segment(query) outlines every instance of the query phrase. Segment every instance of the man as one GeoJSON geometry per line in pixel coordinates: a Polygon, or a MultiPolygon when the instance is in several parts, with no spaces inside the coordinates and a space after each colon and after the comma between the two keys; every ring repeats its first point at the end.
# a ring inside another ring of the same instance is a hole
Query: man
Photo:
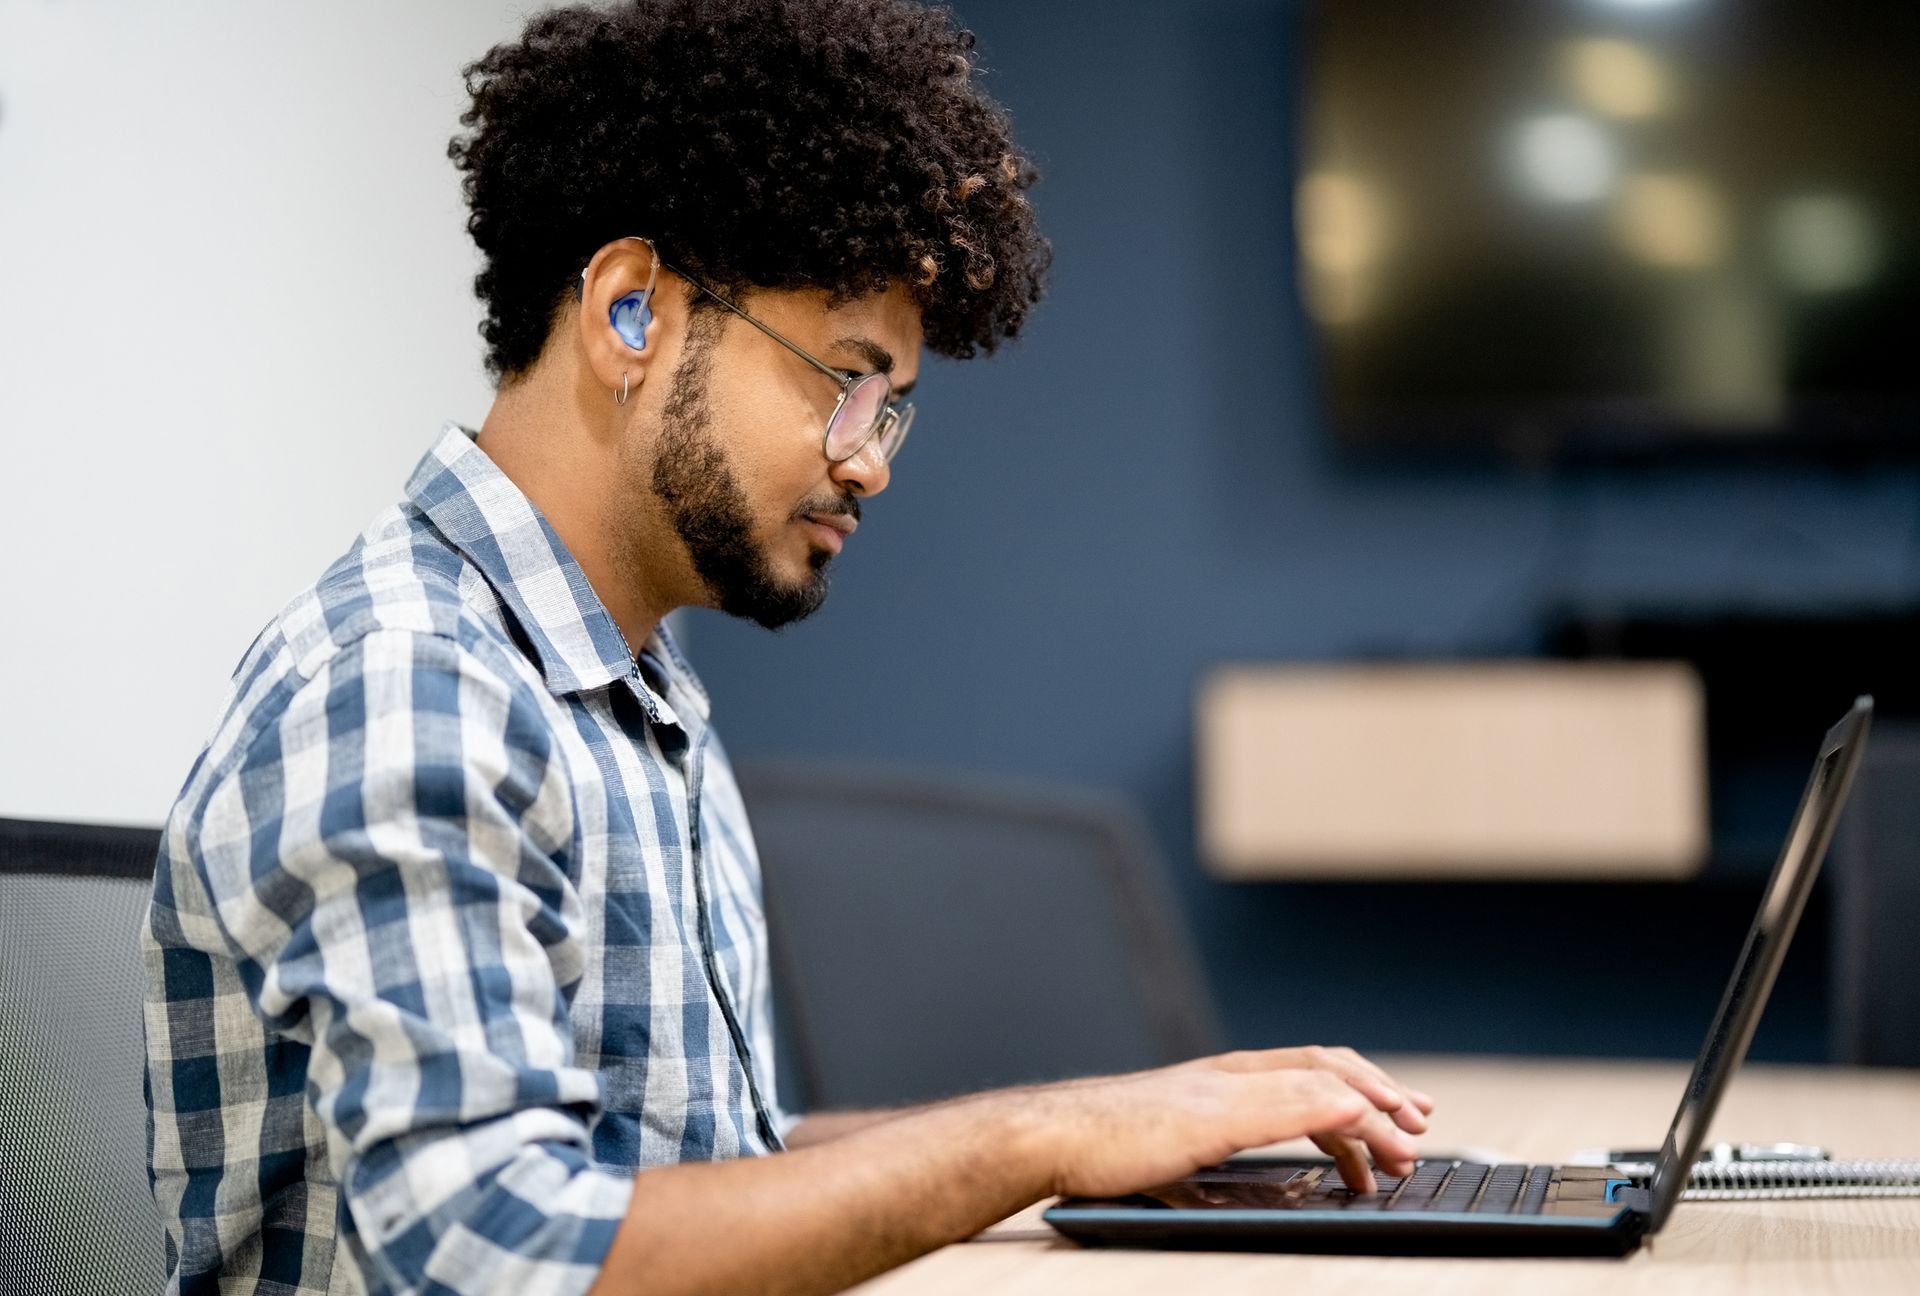
{"type": "Polygon", "coordinates": [[[227,709],[170,817],[150,910],[148,1039],[154,1188],[170,1226],[171,1290],[445,1292],[830,1291],[963,1236],[1052,1192],[1126,1193],[1264,1141],[1311,1134],[1362,1184],[1369,1160],[1403,1171],[1432,1104],[1345,1049],[1247,1052],[1138,1075],[993,1093],[908,1111],[784,1117],[775,1096],[757,859],[704,693],[661,621],[675,607],[714,606],[773,627],[810,613],[905,436],[923,346],[963,358],[1014,335],[1039,294],[1048,254],[1023,193],[1035,176],[972,75],[970,35],[905,0],[646,0],[617,9],[549,12],[467,69],[473,103],[449,152],[464,173],[496,400],[478,432],[447,428],[392,509],[268,626],[236,670],[227,709]]]}

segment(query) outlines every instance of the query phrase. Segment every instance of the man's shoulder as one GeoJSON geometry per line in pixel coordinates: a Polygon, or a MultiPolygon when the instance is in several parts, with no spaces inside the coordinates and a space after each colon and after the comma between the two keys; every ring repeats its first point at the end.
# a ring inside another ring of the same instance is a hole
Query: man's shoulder
{"type": "Polygon", "coordinates": [[[504,689],[518,690],[538,683],[538,672],[517,645],[500,602],[481,574],[409,504],[385,510],[321,576],[282,607],[255,639],[233,673],[225,707],[201,763],[221,764],[225,753],[246,745],[272,724],[301,691],[321,680],[321,687],[349,686],[375,645],[389,663],[396,651],[412,659],[421,670],[478,672],[496,676],[504,689]]]}
{"type": "Polygon", "coordinates": [[[491,644],[512,645],[499,602],[477,569],[451,546],[411,504],[385,510],[319,578],[287,603],[273,619],[235,675],[238,680],[265,655],[302,678],[311,678],[328,660],[374,633],[389,631],[481,647],[491,644]]]}

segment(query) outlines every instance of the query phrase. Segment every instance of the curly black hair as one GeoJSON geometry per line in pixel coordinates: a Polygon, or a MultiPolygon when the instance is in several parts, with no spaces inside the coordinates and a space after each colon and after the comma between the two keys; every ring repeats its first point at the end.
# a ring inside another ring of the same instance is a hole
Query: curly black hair
{"type": "Polygon", "coordinates": [[[668,261],[733,290],[823,288],[837,304],[905,282],[920,307],[926,345],[939,354],[965,359],[1015,335],[1042,293],[1051,254],[1024,193],[1039,173],[1011,141],[1009,116],[975,82],[973,33],[957,27],[950,12],[897,0],[633,0],[608,9],[576,5],[531,18],[519,41],[499,45],[463,70],[472,103],[447,151],[464,176],[470,231],[485,260],[474,286],[488,313],[481,326],[490,373],[509,382],[533,365],[594,250],[626,234],[650,236],[668,261]]]}

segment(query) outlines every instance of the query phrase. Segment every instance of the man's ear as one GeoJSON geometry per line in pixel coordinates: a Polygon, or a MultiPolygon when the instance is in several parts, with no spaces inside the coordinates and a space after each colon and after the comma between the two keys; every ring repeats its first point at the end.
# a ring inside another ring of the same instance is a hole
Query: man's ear
{"type": "Polygon", "coordinates": [[[652,246],[643,239],[628,237],[600,247],[583,271],[579,293],[581,305],[576,324],[583,355],[597,382],[621,404],[647,379],[667,324],[660,316],[660,265],[652,246]]]}

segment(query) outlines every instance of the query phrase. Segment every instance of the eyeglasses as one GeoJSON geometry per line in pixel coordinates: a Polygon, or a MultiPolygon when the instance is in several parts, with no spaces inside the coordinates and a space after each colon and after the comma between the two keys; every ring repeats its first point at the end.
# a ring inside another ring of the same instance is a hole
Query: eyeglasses
{"type": "Polygon", "coordinates": [[[891,381],[884,372],[854,373],[830,366],[697,279],[664,262],[649,240],[638,238],[652,250],[657,263],[677,275],[807,363],[837,385],[840,393],[824,430],[823,449],[826,459],[837,464],[853,458],[871,441],[876,441],[882,460],[891,463],[914,423],[915,407],[910,403],[893,406],[891,381]]]}

